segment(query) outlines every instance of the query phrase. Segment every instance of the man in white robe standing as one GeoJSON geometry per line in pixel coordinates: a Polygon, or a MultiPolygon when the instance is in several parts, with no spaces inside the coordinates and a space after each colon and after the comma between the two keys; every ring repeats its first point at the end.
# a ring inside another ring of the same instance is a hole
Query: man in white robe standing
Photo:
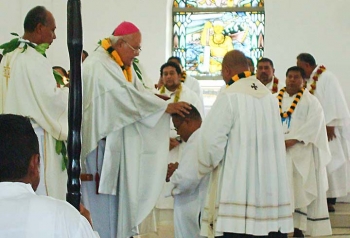
{"type": "Polygon", "coordinates": [[[141,52],[141,32],[133,23],[123,22],[114,30],[113,35],[100,41],[100,46],[84,62],[83,87],[83,129],[82,163],[86,162],[86,169],[88,173],[96,174],[97,188],[93,182],[83,182],[83,201],[91,213],[95,228],[102,237],[116,237],[125,238],[138,234],[138,226],[151,211],[155,205],[163,185],[167,169],[167,158],[169,147],[169,125],[171,113],[178,113],[183,116],[190,107],[188,103],[183,102],[173,103],[166,102],[148,91],[137,78],[132,66],[132,60],[141,52]],[[100,193],[96,195],[96,189],[100,193]]]}
{"type": "MultiPolygon", "coordinates": [[[[159,94],[169,97],[169,102],[176,102],[181,101],[189,103],[197,108],[201,115],[203,115],[203,108],[202,103],[196,93],[190,89],[183,83],[181,83],[181,78],[182,72],[180,67],[176,62],[169,61],[161,66],[161,75],[163,82],[163,86],[159,89],[159,94]]],[[[181,154],[186,142],[182,142],[177,133],[172,122],[170,122],[170,138],[168,163],[176,163],[180,162],[181,154]]],[[[158,200],[156,208],[163,210],[164,215],[167,215],[164,213],[168,213],[171,208],[170,213],[172,213],[173,205],[174,201],[171,197],[167,198],[164,197],[166,191],[168,190],[169,184],[164,182],[164,186],[163,191],[158,200]]]]}
{"type": "Polygon", "coordinates": [[[286,164],[286,158],[282,127],[276,99],[264,85],[250,73],[245,56],[241,51],[232,50],[225,55],[222,66],[222,77],[228,86],[218,97],[202,124],[197,148],[198,154],[199,175],[204,176],[210,172],[211,175],[201,227],[201,235],[212,237],[216,236],[231,237],[287,237],[287,233],[293,232],[293,225],[289,186],[286,164]]]}
{"type": "Polygon", "coordinates": [[[197,79],[189,75],[188,76],[186,72],[183,68],[182,63],[181,65],[181,60],[179,57],[173,56],[169,58],[167,62],[173,62],[178,64],[181,69],[182,73],[181,82],[197,94],[202,104],[202,108],[204,104],[203,101],[203,92],[197,79]]]}
{"type": "Polygon", "coordinates": [[[96,237],[89,222],[91,219],[88,211],[82,206],[80,208],[81,214],[71,205],[65,201],[59,200],[46,196],[39,196],[34,193],[38,186],[40,179],[40,159],[38,139],[34,131],[29,118],[17,115],[7,114],[2,114],[0,117],[0,237],[5,238],[21,238],[26,237],[49,238],[61,238],[65,237],[86,238],[92,238],[96,237]]]}
{"type": "Polygon", "coordinates": [[[262,58],[258,61],[257,66],[256,78],[262,83],[270,90],[272,94],[276,93],[285,85],[283,81],[278,79],[274,74],[275,71],[273,63],[271,59],[267,58],[262,58]]]}
{"type": "Polygon", "coordinates": [[[334,212],[335,210],[334,206],[337,198],[346,196],[350,191],[350,176],[349,172],[350,166],[350,114],[343,92],[336,76],[323,65],[317,65],[313,55],[306,53],[302,53],[297,56],[297,66],[303,68],[306,74],[307,83],[307,87],[312,94],[315,95],[321,104],[324,112],[325,117],[328,140],[332,158],[330,163],[327,166],[327,171],[329,187],[327,194],[328,208],[329,212],[334,212]]]}
{"type": "Polygon", "coordinates": [[[322,108],[317,98],[310,94],[308,90],[304,88],[305,71],[302,68],[295,66],[288,69],[286,73],[286,86],[280,90],[277,97],[279,101],[280,111],[284,133],[287,152],[287,166],[291,184],[291,198],[293,202],[294,212],[293,216],[294,220],[294,237],[304,237],[302,230],[308,235],[318,237],[332,234],[332,231],[327,206],[326,192],[328,188],[326,166],[331,160],[326,131],[324,116],[322,108]]]}
{"type": "Polygon", "coordinates": [[[66,141],[68,132],[68,97],[69,91],[67,87],[58,89],[51,64],[45,55],[44,51],[53,41],[56,37],[55,32],[56,27],[54,18],[52,14],[42,6],[38,6],[29,11],[24,21],[24,34],[22,38],[18,38],[16,45],[4,47],[4,57],[0,66],[0,113],[9,113],[27,116],[30,118],[39,140],[41,155],[41,181],[37,190],[37,194],[44,195],[48,195],[60,199],[65,200],[67,185],[67,172],[65,168],[62,155],[56,153],[56,141],[66,141]]]}

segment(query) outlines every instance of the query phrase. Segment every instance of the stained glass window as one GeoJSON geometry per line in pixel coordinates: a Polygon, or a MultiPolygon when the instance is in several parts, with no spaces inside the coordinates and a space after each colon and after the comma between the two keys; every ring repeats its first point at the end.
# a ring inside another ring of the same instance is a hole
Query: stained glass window
{"type": "Polygon", "coordinates": [[[264,0],[174,0],[173,5],[173,55],[180,57],[187,73],[195,77],[208,76],[216,76],[221,74],[221,63],[224,55],[229,51],[233,49],[241,50],[247,56],[252,58],[255,65],[258,59],[263,56],[264,46],[264,24],[265,26],[264,4],[264,0]]]}

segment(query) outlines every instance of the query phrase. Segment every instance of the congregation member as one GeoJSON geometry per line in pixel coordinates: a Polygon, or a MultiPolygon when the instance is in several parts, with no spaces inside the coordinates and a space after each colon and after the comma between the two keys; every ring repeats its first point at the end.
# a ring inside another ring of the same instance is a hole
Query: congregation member
{"type": "MultiPolygon", "coordinates": [[[[160,70],[163,83],[158,93],[161,95],[169,97],[169,102],[177,102],[181,101],[186,102],[192,105],[197,108],[201,115],[203,115],[203,108],[202,103],[196,93],[187,87],[185,83],[181,83],[182,71],[178,63],[172,61],[168,61],[168,62],[162,65],[160,70]]],[[[174,126],[171,121],[170,126],[170,133],[169,150],[168,163],[175,163],[180,161],[182,151],[185,145],[185,143],[178,136],[178,134],[174,126]]],[[[174,202],[172,198],[165,198],[165,193],[170,185],[164,181],[164,186],[163,191],[160,196],[157,203],[157,208],[162,210],[165,209],[173,209],[173,204],[174,202]]],[[[163,213],[167,213],[167,211],[163,211],[163,213]]]]}
{"type": "Polygon", "coordinates": [[[233,49],[224,56],[222,67],[222,76],[227,85],[226,89],[222,92],[213,105],[201,127],[196,150],[198,161],[198,175],[202,177],[211,172],[206,199],[206,206],[201,217],[201,235],[212,237],[287,237],[287,233],[294,231],[288,178],[286,164],[286,154],[281,123],[276,99],[270,92],[255,76],[251,76],[244,53],[233,49]]]}
{"type": "Polygon", "coordinates": [[[316,96],[320,103],[323,109],[325,117],[327,136],[332,158],[330,162],[327,166],[327,172],[329,187],[327,194],[328,208],[329,212],[334,212],[335,210],[334,206],[336,202],[336,198],[346,196],[350,190],[350,173],[349,175],[350,157],[350,114],[342,89],[336,76],[327,68],[323,65],[317,65],[314,57],[308,53],[302,53],[297,56],[297,66],[298,66],[304,69],[306,75],[307,87],[310,93],[316,96]]]}
{"type": "Polygon", "coordinates": [[[160,194],[167,171],[167,158],[169,150],[169,131],[170,114],[177,113],[184,116],[191,107],[188,103],[182,102],[173,103],[165,101],[148,91],[137,77],[132,65],[133,59],[138,56],[141,50],[141,32],[132,22],[123,22],[117,26],[112,35],[100,41],[100,46],[84,61],[83,86],[84,91],[83,96],[82,153],[82,163],[86,163],[86,172],[95,175],[96,187],[94,182],[84,182],[82,187],[84,205],[90,210],[95,229],[100,233],[101,237],[129,237],[138,234],[138,226],[153,209],[160,194]]]}
{"type": "Polygon", "coordinates": [[[321,236],[331,235],[332,233],[327,206],[326,192],[328,188],[326,165],[330,162],[331,158],[326,131],[326,126],[322,107],[317,98],[310,94],[308,90],[304,88],[305,71],[302,68],[295,66],[288,69],[286,73],[286,86],[280,90],[277,97],[279,101],[280,112],[284,133],[284,137],[287,153],[287,165],[291,186],[291,198],[294,210],[294,237],[304,237],[303,231],[306,235],[318,237],[321,236]]]}
{"type": "Polygon", "coordinates": [[[51,12],[42,6],[37,6],[30,10],[27,14],[24,21],[24,35],[18,39],[18,47],[12,51],[9,49],[4,49],[4,57],[0,66],[0,81],[1,85],[0,98],[0,113],[9,113],[23,115],[29,117],[39,139],[41,159],[41,181],[36,192],[41,195],[48,195],[60,199],[65,199],[67,183],[67,172],[65,168],[66,160],[62,153],[56,153],[56,143],[63,144],[67,138],[68,130],[68,88],[57,88],[57,86],[52,67],[43,50],[51,45],[54,39],[56,39],[55,31],[56,27],[55,20],[51,12]]]}
{"type": "Polygon", "coordinates": [[[89,222],[90,218],[89,212],[82,205],[80,208],[81,214],[72,206],[67,202],[46,196],[40,196],[35,193],[40,181],[40,159],[38,139],[33,129],[30,119],[19,115],[5,114],[1,114],[0,117],[0,237],[17,238],[29,237],[46,238],[59,238],[68,237],[85,238],[100,237],[94,233],[89,222]]]}
{"type": "Polygon", "coordinates": [[[257,79],[261,81],[271,92],[273,94],[277,93],[284,85],[284,82],[283,82],[277,78],[274,74],[275,72],[274,65],[272,60],[268,58],[262,58],[258,61],[257,66],[257,70],[256,75],[257,79]]]}
{"type": "Polygon", "coordinates": [[[195,148],[197,148],[197,140],[202,122],[201,116],[197,109],[192,104],[192,108],[188,114],[183,118],[176,114],[172,114],[172,121],[178,133],[186,144],[181,155],[180,163],[171,163],[168,168],[167,179],[170,179],[170,185],[166,195],[174,197],[174,229],[176,238],[186,238],[184,237],[200,238],[200,214],[203,213],[204,205],[204,200],[206,193],[209,176],[207,176],[199,181],[196,170],[193,174],[193,171],[198,169],[198,163],[197,154],[195,148]],[[182,187],[186,187],[186,189],[182,191],[182,187]]]}

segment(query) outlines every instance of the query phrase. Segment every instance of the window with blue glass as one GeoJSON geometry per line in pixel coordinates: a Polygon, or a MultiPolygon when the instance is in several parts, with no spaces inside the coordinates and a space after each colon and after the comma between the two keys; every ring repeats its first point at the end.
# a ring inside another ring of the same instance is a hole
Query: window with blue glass
{"type": "Polygon", "coordinates": [[[187,73],[195,77],[199,78],[203,76],[217,76],[221,74],[221,63],[224,55],[229,51],[234,49],[241,50],[247,56],[253,59],[255,66],[258,59],[263,56],[264,48],[264,28],[265,24],[264,5],[264,0],[174,0],[173,5],[173,55],[181,58],[184,67],[187,73]]]}

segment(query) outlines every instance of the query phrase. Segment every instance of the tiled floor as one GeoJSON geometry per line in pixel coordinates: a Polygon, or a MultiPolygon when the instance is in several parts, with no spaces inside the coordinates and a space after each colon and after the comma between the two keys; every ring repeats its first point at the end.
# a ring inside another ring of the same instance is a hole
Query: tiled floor
{"type": "MultiPolygon", "coordinates": [[[[350,203],[337,203],[335,207],[336,212],[330,214],[332,226],[333,236],[325,236],[321,238],[350,238],[350,203]]],[[[152,233],[134,237],[136,238],[174,238],[174,228],[171,222],[167,221],[160,224],[158,227],[157,233],[152,233]]],[[[292,234],[289,236],[292,237],[292,234]]]]}

